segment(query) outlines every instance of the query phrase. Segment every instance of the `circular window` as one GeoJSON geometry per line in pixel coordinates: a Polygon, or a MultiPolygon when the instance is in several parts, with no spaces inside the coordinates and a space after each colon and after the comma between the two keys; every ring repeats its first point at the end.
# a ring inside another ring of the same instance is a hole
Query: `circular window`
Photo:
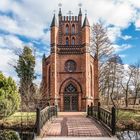
{"type": "Polygon", "coordinates": [[[68,72],[74,72],[76,69],[76,65],[75,61],[71,60],[68,60],[65,64],[65,70],[68,72]]]}

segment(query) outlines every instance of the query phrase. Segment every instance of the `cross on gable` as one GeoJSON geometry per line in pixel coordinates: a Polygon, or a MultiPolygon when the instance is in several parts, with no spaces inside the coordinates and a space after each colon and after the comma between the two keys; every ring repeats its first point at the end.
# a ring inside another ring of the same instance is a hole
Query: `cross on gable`
{"type": "Polygon", "coordinates": [[[77,5],[81,8],[82,7],[82,3],[80,3],[77,5]]]}
{"type": "Polygon", "coordinates": [[[54,15],[56,12],[56,10],[53,10],[54,15]]]}
{"type": "Polygon", "coordinates": [[[87,17],[87,10],[85,10],[85,14],[87,17]]]}
{"type": "Polygon", "coordinates": [[[68,13],[69,17],[70,16],[73,14],[70,10],[68,13]]]}
{"type": "Polygon", "coordinates": [[[58,5],[61,9],[62,5],[60,2],[58,5]]]}

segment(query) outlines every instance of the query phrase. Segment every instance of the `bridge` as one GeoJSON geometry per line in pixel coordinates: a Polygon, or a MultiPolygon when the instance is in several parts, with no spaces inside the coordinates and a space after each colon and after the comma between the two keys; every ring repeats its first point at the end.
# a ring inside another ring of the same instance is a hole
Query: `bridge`
{"type": "Polygon", "coordinates": [[[44,108],[43,110],[37,109],[36,129],[36,132],[38,136],[36,140],[56,140],[54,139],[60,140],[65,138],[69,139],[73,139],[76,138],[75,140],[79,138],[84,140],[89,139],[87,140],[92,140],[93,137],[94,139],[95,140],[103,140],[101,139],[108,140],[113,140],[117,139],[115,136],[116,129],[115,126],[116,120],[115,111],[116,111],[114,107],[113,106],[111,111],[106,110],[100,107],[100,103],[98,103],[98,106],[93,106],[93,104],[87,106],[87,112],[58,112],[57,110],[57,106],[52,106],[44,108]]]}

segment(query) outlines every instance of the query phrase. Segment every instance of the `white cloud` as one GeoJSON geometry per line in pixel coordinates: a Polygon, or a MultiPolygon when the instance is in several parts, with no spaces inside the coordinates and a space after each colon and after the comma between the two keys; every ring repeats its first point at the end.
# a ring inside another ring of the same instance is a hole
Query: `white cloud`
{"type": "MultiPolygon", "coordinates": [[[[24,0],[20,1],[16,0],[0,0],[0,10],[6,15],[0,15],[0,30],[3,30],[5,32],[9,32],[11,35],[0,36],[0,58],[5,59],[5,61],[0,60],[0,66],[6,73],[10,75],[11,69],[8,69],[8,63],[12,56],[14,59],[15,57],[12,50],[20,48],[26,44],[18,38],[16,34],[24,36],[31,39],[34,43],[37,40],[41,40],[46,46],[50,44],[50,31],[45,33],[43,29],[50,28],[51,19],[52,21],[53,10],[57,11],[58,14],[58,5],[59,1],[55,0],[41,0],[37,1],[33,0],[24,0]],[[12,17],[8,16],[8,13],[12,13],[12,17]]],[[[72,10],[74,16],[78,14],[78,3],[83,3],[82,9],[84,19],[84,10],[87,9],[88,17],[91,25],[99,20],[103,21],[106,27],[108,27],[108,33],[109,37],[114,44],[119,37],[125,40],[131,39],[131,36],[127,35],[122,35],[122,30],[126,28],[133,22],[138,30],[140,27],[140,16],[138,10],[140,8],[140,4],[139,0],[126,0],[128,1],[120,0],[87,0],[75,0],[71,0],[71,2],[65,0],[61,0],[62,6],[62,14],[67,16],[68,10],[72,10]]],[[[41,74],[41,59],[42,51],[41,53],[38,47],[37,54],[37,62],[36,69],[37,73],[41,74]]],[[[114,45],[117,52],[125,50],[132,47],[131,45],[127,44],[119,45],[114,45]]],[[[29,46],[34,47],[32,43],[28,43],[29,46]]],[[[48,51],[44,52],[48,55],[48,51]]],[[[49,48],[45,48],[45,50],[47,49],[49,48]]]]}
{"type": "Polygon", "coordinates": [[[138,0],[127,0],[136,8],[140,8],[140,1],[138,0]]]}
{"type": "Polygon", "coordinates": [[[18,31],[17,25],[16,21],[7,16],[1,15],[0,16],[0,29],[5,31],[9,31],[13,33],[19,32],[18,31]]]}
{"type": "Polygon", "coordinates": [[[0,29],[13,34],[17,34],[26,36],[32,38],[37,38],[41,37],[44,33],[43,30],[43,26],[30,21],[31,20],[23,20],[16,18],[17,19],[13,19],[7,16],[2,16],[1,14],[0,19],[0,29]]]}
{"type": "Polygon", "coordinates": [[[121,36],[121,29],[118,27],[116,27],[112,26],[114,27],[109,27],[107,28],[108,36],[111,41],[111,42],[115,42],[117,38],[121,36]]]}
{"type": "Polygon", "coordinates": [[[128,64],[124,64],[124,69],[127,70],[128,70],[129,66],[128,64]]]}
{"type": "Polygon", "coordinates": [[[14,65],[16,60],[17,60],[17,56],[15,54],[14,55],[12,50],[11,50],[0,48],[0,71],[1,71],[7,76],[12,76],[17,82],[17,79],[16,74],[12,65],[14,65]]]}
{"type": "Polygon", "coordinates": [[[132,45],[128,44],[124,44],[120,45],[114,44],[113,46],[116,52],[120,52],[133,47],[132,45]]]}
{"type": "MultiPolygon", "coordinates": [[[[52,18],[53,10],[57,10],[58,13],[58,6],[57,6],[59,2],[55,0],[50,1],[48,0],[42,0],[38,1],[30,0],[17,1],[7,0],[1,0],[2,2],[2,10],[7,12],[10,11],[14,13],[14,17],[13,19],[9,19],[3,15],[3,19],[2,16],[0,22],[1,20],[0,28],[4,28],[5,30],[5,25],[7,25],[7,29],[8,31],[28,36],[28,37],[37,38],[42,37],[44,34],[43,29],[49,26],[51,22],[52,18]],[[49,2],[49,6],[45,5],[49,2]]],[[[122,28],[126,28],[130,23],[131,22],[135,20],[137,14],[134,5],[136,5],[137,4],[131,1],[133,0],[128,0],[131,2],[119,0],[89,0],[87,4],[87,0],[71,0],[72,2],[70,3],[64,0],[62,0],[62,7],[63,15],[67,15],[68,10],[72,10],[74,14],[78,14],[78,3],[82,2],[83,3],[83,7],[82,9],[87,9],[88,11],[88,17],[90,21],[91,26],[93,22],[97,22],[97,20],[102,19],[107,25],[111,24],[117,27],[122,28]],[[77,5],[77,9],[76,7],[75,5],[77,5]]],[[[84,14],[84,10],[83,11],[84,14]]]]}
{"type": "Polygon", "coordinates": [[[124,54],[121,54],[119,56],[122,58],[124,58],[128,55],[124,54]]]}
{"type": "Polygon", "coordinates": [[[112,14],[109,15],[110,18],[108,18],[108,22],[113,24],[114,25],[119,27],[124,28],[128,27],[131,21],[132,23],[133,19],[133,18],[135,14],[135,9],[132,8],[132,6],[131,8],[129,4],[124,2],[125,3],[121,3],[114,5],[114,8],[112,10],[112,14]]]}
{"type": "Polygon", "coordinates": [[[1,11],[5,12],[5,11],[9,10],[11,3],[12,5],[11,0],[1,0],[0,3],[0,7],[1,11]]]}
{"type": "Polygon", "coordinates": [[[136,29],[139,30],[140,30],[140,19],[138,19],[135,23],[136,29]]]}
{"type": "Polygon", "coordinates": [[[16,49],[22,48],[24,43],[17,37],[13,35],[2,35],[4,36],[0,36],[0,47],[6,48],[4,47],[15,50],[16,49]]]}
{"type": "Polygon", "coordinates": [[[120,37],[123,38],[121,39],[128,40],[132,38],[132,36],[126,35],[125,35],[120,37]]]}
{"type": "Polygon", "coordinates": [[[108,36],[111,41],[112,42],[116,42],[118,38],[122,38],[124,40],[128,40],[132,38],[132,36],[128,35],[122,35],[121,28],[114,26],[112,27],[108,27],[107,30],[108,36]]]}

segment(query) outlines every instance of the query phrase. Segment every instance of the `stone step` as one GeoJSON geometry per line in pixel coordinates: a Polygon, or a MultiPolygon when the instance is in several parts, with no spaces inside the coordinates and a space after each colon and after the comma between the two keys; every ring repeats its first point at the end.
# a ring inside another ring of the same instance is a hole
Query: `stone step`
{"type": "Polygon", "coordinates": [[[37,138],[34,140],[119,140],[115,137],[47,137],[45,138],[37,138]]]}

